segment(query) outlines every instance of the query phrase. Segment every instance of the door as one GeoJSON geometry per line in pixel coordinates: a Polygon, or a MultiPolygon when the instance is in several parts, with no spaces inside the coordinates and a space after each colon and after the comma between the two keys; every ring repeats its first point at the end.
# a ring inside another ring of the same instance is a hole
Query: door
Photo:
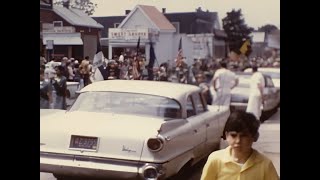
{"type": "Polygon", "coordinates": [[[199,96],[193,95],[192,94],[188,96],[187,103],[187,120],[191,125],[191,130],[193,135],[191,140],[190,140],[194,146],[194,150],[193,151],[196,159],[197,158],[202,158],[203,155],[205,151],[206,145],[205,143],[206,139],[206,133],[205,114],[196,108],[199,104],[197,104],[199,96]]]}
{"type": "Polygon", "coordinates": [[[273,109],[274,108],[278,105],[279,100],[279,96],[278,89],[275,87],[271,78],[271,77],[266,76],[266,83],[264,92],[265,98],[265,102],[264,107],[265,105],[264,109],[269,110],[273,109]]]}

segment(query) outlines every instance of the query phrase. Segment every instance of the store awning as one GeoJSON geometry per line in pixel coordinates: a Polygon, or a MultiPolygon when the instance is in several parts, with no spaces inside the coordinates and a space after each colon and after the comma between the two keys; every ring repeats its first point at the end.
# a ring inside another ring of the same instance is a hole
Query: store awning
{"type": "Polygon", "coordinates": [[[43,33],[43,44],[45,45],[47,44],[47,40],[53,40],[53,44],[56,45],[83,45],[83,42],[81,38],[81,34],[79,33],[43,33]]]}

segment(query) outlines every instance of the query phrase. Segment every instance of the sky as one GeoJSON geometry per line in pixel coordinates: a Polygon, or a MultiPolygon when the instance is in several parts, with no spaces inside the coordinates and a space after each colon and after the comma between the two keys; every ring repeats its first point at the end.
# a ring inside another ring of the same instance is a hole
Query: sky
{"type": "Polygon", "coordinates": [[[280,0],[92,0],[90,1],[97,4],[97,8],[92,16],[120,16],[125,15],[125,10],[132,10],[137,4],[146,5],[150,5],[155,6],[161,13],[162,8],[166,8],[166,13],[181,12],[195,12],[195,9],[199,7],[204,11],[208,10],[211,12],[218,12],[218,16],[220,21],[221,28],[222,26],[221,19],[225,17],[227,12],[232,11],[232,8],[236,10],[241,9],[244,18],[247,25],[256,29],[264,25],[268,24],[272,24],[276,26],[280,29],[280,0]]]}

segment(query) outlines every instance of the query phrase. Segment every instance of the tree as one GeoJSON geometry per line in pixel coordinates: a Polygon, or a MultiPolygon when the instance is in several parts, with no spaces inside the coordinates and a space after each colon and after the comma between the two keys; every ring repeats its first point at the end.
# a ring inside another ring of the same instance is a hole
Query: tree
{"type": "MultiPolygon", "coordinates": [[[[91,0],[75,0],[71,1],[69,0],[70,2],[70,7],[82,10],[89,15],[92,15],[95,11],[96,6],[97,8],[97,4],[92,3],[91,0]]],[[[65,0],[54,0],[54,5],[62,5],[65,0]]]]}
{"type": "Polygon", "coordinates": [[[273,31],[275,30],[279,30],[278,29],[275,25],[269,24],[267,24],[263,26],[258,28],[259,33],[260,32],[264,32],[268,34],[273,31]]]}
{"type": "Polygon", "coordinates": [[[254,29],[250,27],[247,26],[243,17],[242,16],[241,9],[237,10],[237,11],[233,9],[231,12],[227,12],[227,16],[226,17],[222,19],[223,24],[223,28],[227,35],[227,41],[229,45],[230,50],[238,54],[240,54],[239,50],[246,40],[250,40],[251,43],[251,37],[249,36],[254,29]]]}

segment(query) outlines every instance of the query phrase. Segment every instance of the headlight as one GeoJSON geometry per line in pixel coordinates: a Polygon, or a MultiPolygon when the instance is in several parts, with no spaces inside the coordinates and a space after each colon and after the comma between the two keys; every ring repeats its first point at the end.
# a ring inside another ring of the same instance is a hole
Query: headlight
{"type": "Polygon", "coordinates": [[[159,151],[163,148],[163,144],[164,144],[162,139],[158,138],[150,138],[147,142],[147,144],[148,148],[152,151],[159,151]]]}

